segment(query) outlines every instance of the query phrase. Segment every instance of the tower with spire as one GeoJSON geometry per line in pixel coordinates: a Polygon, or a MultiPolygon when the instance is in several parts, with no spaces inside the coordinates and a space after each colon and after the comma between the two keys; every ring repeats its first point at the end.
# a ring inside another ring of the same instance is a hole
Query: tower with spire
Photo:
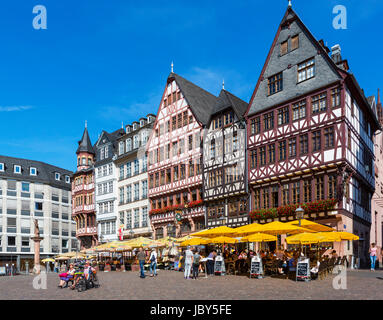
{"type": "Polygon", "coordinates": [[[95,154],[89,135],[87,128],[87,122],[85,122],[85,128],[81,139],[78,143],[78,147],[76,151],[77,159],[77,171],[74,173],[72,181],[72,217],[76,224],[76,236],[80,242],[81,249],[89,248],[98,243],[96,217],[94,195],[94,168],[95,154]]]}

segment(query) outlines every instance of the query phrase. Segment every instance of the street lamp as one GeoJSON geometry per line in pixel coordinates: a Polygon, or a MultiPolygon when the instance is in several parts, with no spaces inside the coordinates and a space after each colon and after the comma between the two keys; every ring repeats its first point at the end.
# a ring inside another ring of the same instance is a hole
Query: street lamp
{"type": "Polygon", "coordinates": [[[134,231],[131,229],[130,228],[129,234],[132,239],[134,235],[134,231]]]}
{"type": "Polygon", "coordinates": [[[299,227],[301,227],[301,219],[303,219],[304,215],[304,209],[299,206],[295,211],[297,219],[299,219],[299,227]]]}

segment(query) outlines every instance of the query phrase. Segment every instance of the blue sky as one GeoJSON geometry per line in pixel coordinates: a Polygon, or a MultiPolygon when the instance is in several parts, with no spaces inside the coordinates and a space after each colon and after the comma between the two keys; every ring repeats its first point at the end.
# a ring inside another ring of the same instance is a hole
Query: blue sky
{"type": "MultiPolygon", "coordinates": [[[[121,122],[130,123],[149,113],[156,113],[172,61],[174,61],[174,71],[214,94],[218,94],[224,77],[225,88],[248,102],[250,98],[279,24],[287,7],[287,0],[226,0],[130,1],[85,0],[79,1],[35,0],[7,1],[2,3],[2,15],[0,19],[0,154],[43,161],[71,170],[75,169],[75,153],[86,119],[93,144],[102,130],[113,131],[121,127],[121,122]],[[47,10],[47,30],[36,30],[31,26],[34,15],[31,11],[35,5],[44,5],[47,10]]],[[[317,39],[324,39],[330,47],[337,43],[341,45],[343,58],[348,59],[350,67],[367,95],[376,94],[381,82],[383,43],[381,39],[381,18],[383,11],[383,2],[379,0],[321,0],[292,0],[293,8],[317,39]],[[340,4],[347,7],[347,30],[335,30],[332,25],[334,6],[340,4]]]]}

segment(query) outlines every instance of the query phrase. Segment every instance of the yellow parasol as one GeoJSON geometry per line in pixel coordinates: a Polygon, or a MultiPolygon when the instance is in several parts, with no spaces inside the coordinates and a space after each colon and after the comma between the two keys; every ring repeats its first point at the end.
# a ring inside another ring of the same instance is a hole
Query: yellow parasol
{"type": "Polygon", "coordinates": [[[224,236],[218,236],[220,237],[216,237],[206,241],[208,242],[206,243],[215,244],[230,244],[237,243],[238,241],[237,239],[224,236]]]}
{"type": "Polygon", "coordinates": [[[202,237],[206,237],[211,238],[222,236],[230,236],[235,234],[235,233],[234,229],[225,226],[221,226],[219,227],[202,231],[192,234],[192,236],[202,237]]]}
{"type": "Polygon", "coordinates": [[[193,237],[189,235],[185,236],[180,238],[178,238],[174,241],[177,243],[181,243],[188,240],[193,239],[193,237]]]}
{"type": "Polygon", "coordinates": [[[334,232],[337,233],[339,236],[340,234],[341,240],[359,240],[359,236],[353,234],[348,232],[342,231],[344,232],[334,232]]]}
{"type": "MultiPolygon", "coordinates": [[[[327,232],[334,231],[334,229],[330,227],[317,223],[316,222],[304,219],[301,219],[301,227],[305,228],[319,232],[327,232]]],[[[295,220],[293,221],[287,222],[287,224],[296,225],[294,226],[299,226],[299,220],[295,220]]]]}
{"type": "Polygon", "coordinates": [[[209,243],[206,239],[200,238],[195,238],[197,237],[184,241],[179,245],[183,247],[189,246],[192,246],[201,245],[209,243]]]}
{"type": "Polygon", "coordinates": [[[277,241],[277,237],[269,234],[259,233],[255,233],[257,234],[252,234],[248,236],[244,237],[241,238],[241,242],[266,242],[277,241]]]}
{"type": "Polygon", "coordinates": [[[324,242],[323,240],[326,240],[326,237],[317,233],[301,233],[286,238],[286,242],[289,244],[301,244],[303,245],[324,242]]]}
{"type": "Polygon", "coordinates": [[[65,257],[69,259],[76,258],[83,259],[81,258],[86,258],[86,255],[83,254],[79,252],[67,252],[69,253],[64,253],[58,256],[59,257],[65,257]]]}
{"type": "Polygon", "coordinates": [[[257,232],[257,231],[261,225],[257,223],[253,223],[251,224],[239,227],[233,229],[235,232],[236,233],[232,235],[238,237],[249,235],[249,231],[251,233],[257,232]]]}
{"type": "Polygon", "coordinates": [[[287,234],[293,234],[305,232],[312,233],[316,232],[315,231],[308,229],[285,223],[279,221],[275,221],[262,225],[256,227],[258,233],[259,232],[266,233],[274,235],[287,234]]]}
{"type": "Polygon", "coordinates": [[[45,258],[47,259],[40,260],[44,263],[51,262],[55,262],[55,259],[49,258],[45,258]]]}

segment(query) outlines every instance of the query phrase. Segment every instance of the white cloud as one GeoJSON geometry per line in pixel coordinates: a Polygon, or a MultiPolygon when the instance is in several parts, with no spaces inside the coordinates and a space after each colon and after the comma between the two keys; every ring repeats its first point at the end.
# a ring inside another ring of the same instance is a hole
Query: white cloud
{"type": "Polygon", "coordinates": [[[0,112],[10,112],[21,111],[28,110],[32,108],[31,106],[0,106],[0,112]]]}

